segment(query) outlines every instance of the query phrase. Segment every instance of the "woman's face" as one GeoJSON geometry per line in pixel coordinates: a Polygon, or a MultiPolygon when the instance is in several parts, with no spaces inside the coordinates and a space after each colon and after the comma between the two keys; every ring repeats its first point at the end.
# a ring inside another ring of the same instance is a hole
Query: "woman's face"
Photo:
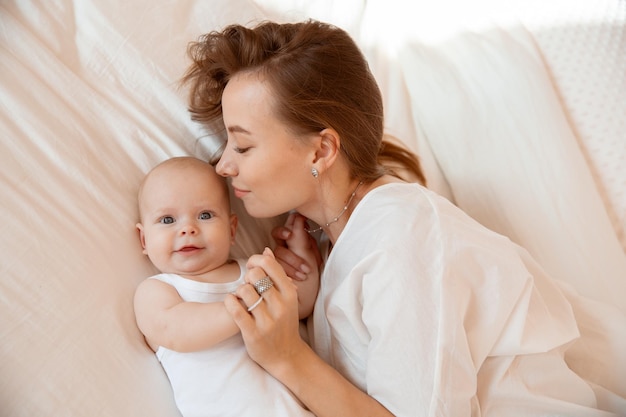
{"type": "Polygon", "coordinates": [[[227,133],[227,144],[216,168],[218,173],[224,176],[232,177],[232,184],[236,198],[241,198],[247,211],[251,216],[260,218],[276,216],[294,209],[302,212],[302,208],[308,204],[313,192],[314,179],[310,172],[315,160],[315,138],[319,135],[312,135],[308,137],[296,137],[273,113],[273,97],[269,87],[258,74],[239,74],[229,81],[223,93],[222,100],[223,118],[227,133]]]}

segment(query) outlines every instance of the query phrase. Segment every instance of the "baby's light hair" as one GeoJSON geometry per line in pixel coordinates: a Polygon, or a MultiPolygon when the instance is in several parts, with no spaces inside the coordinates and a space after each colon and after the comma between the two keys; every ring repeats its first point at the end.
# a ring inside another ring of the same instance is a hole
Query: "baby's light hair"
{"type": "Polygon", "coordinates": [[[179,156],[167,159],[154,166],[144,177],[139,187],[137,195],[137,202],[138,206],[139,220],[142,221],[142,202],[145,185],[155,172],[165,169],[178,168],[182,168],[201,165],[212,171],[220,181],[222,194],[230,211],[230,200],[228,186],[225,178],[221,176],[215,171],[215,167],[209,163],[198,158],[190,156],[179,156]]]}

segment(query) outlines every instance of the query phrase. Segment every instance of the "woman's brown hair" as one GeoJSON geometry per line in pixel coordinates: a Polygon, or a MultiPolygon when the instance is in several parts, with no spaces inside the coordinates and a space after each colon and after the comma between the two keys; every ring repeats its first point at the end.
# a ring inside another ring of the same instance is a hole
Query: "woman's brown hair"
{"type": "Polygon", "coordinates": [[[299,23],[281,24],[266,21],[252,28],[232,24],[223,30],[210,32],[188,46],[188,54],[193,61],[182,81],[190,85],[189,109],[193,120],[209,124],[222,120],[221,98],[225,86],[234,75],[241,72],[259,72],[275,94],[275,109],[277,116],[298,133],[314,133],[330,127],[337,131],[341,138],[341,149],[349,164],[352,176],[366,182],[375,180],[387,172],[400,177],[399,170],[407,172],[424,185],[425,179],[417,156],[400,144],[384,139],[383,124],[383,109],[381,93],[364,57],[356,44],[344,30],[325,23],[311,20],[299,23]]]}

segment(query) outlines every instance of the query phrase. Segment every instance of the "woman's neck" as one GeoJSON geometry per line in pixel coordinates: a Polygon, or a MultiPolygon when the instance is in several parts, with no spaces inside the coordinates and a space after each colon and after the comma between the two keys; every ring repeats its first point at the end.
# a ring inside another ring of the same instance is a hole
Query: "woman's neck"
{"type": "MultiPolygon", "coordinates": [[[[322,228],[330,240],[331,247],[335,244],[340,235],[343,231],[355,209],[363,198],[372,190],[382,185],[392,183],[403,182],[402,180],[390,175],[385,175],[370,183],[367,183],[354,180],[349,184],[352,189],[345,187],[343,193],[345,198],[341,201],[344,205],[336,213],[342,212],[341,216],[330,217],[330,220],[334,220],[337,217],[337,220],[332,222],[328,221],[324,222],[322,228]]],[[[337,208],[337,204],[333,207],[337,208]]]]}

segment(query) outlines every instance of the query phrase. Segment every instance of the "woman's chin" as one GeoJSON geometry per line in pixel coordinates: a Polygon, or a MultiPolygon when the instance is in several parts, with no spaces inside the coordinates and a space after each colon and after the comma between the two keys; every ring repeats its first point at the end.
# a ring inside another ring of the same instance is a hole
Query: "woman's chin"
{"type": "Polygon", "coordinates": [[[247,203],[248,202],[244,201],[244,206],[247,213],[252,217],[261,219],[264,218],[271,218],[279,216],[283,214],[289,210],[278,210],[278,209],[265,206],[266,207],[261,207],[260,205],[247,203]]]}

